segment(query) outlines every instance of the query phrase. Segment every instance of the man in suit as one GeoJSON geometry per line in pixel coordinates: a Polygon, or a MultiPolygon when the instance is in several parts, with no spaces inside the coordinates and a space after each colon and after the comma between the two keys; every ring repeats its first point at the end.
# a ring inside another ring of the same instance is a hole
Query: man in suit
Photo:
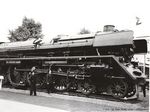
{"type": "Polygon", "coordinates": [[[53,88],[52,75],[51,67],[50,66],[46,77],[47,89],[48,94],[51,92],[53,92],[53,88]]]}
{"type": "Polygon", "coordinates": [[[36,67],[32,67],[31,71],[29,75],[30,87],[30,94],[31,96],[34,92],[34,96],[38,95],[36,93],[36,74],[35,76],[36,67]]]}

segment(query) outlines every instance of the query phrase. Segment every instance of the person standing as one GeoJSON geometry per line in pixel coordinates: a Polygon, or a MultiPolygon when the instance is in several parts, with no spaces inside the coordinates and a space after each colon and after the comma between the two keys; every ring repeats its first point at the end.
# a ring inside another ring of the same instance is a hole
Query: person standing
{"type": "Polygon", "coordinates": [[[36,74],[35,76],[36,67],[32,67],[31,70],[30,74],[29,74],[30,88],[30,94],[31,96],[34,92],[34,96],[38,95],[36,93],[36,74]]]}
{"type": "Polygon", "coordinates": [[[51,67],[50,66],[48,72],[46,76],[47,89],[48,94],[51,92],[53,92],[53,89],[51,88],[53,88],[52,75],[51,67]]]}

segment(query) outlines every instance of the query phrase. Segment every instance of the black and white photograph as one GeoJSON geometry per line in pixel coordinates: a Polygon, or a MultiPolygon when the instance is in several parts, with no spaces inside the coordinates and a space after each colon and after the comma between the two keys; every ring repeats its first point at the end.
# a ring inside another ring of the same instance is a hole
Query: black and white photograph
{"type": "Polygon", "coordinates": [[[1,0],[0,3],[0,112],[149,112],[149,86],[150,64],[150,9],[150,0],[1,0]]]}

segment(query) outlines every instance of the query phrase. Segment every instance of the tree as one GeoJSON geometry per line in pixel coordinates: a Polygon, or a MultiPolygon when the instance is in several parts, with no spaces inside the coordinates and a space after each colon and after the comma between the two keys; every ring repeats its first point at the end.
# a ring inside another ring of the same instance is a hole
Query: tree
{"type": "Polygon", "coordinates": [[[84,28],[83,27],[79,33],[80,34],[89,34],[92,33],[88,30],[84,28]]]}
{"type": "Polygon", "coordinates": [[[14,30],[9,30],[9,35],[11,35],[7,38],[12,42],[17,41],[25,41],[29,39],[29,38],[33,38],[38,39],[43,37],[42,32],[42,25],[40,23],[36,23],[33,19],[29,19],[25,17],[24,18],[22,22],[22,25],[20,26],[18,26],[18,28],[14,30]]]}

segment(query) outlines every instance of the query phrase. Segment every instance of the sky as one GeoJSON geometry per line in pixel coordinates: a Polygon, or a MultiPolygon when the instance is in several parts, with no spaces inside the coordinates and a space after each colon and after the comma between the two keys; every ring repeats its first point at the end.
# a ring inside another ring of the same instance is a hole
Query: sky
{"type": "Polygon", "coordinates": [[[150,1],[148,0],[0,0],[0,41],[8,41],[7,37],[9,36],[9,30],[13,30],[15,29],[22,24],[22,19],[25,17],[34,19],[36,22],[40,22],[42,25],[42,30],[44,35],[44,39],[48,40],[49,41],[53,38],[60,34],[69,35],[74,35],[78,33],[82,28],[85,28],[91,31],[91,32],[102,31],[104,25],[115,25],[117,30],[129,29],[135,31],[134,36],[150,36],[150,12],[149,14],[150,8],[150,1]],[[141,25],[136,26],[136,16],[139,17],[142,23],[141,25]]]}

